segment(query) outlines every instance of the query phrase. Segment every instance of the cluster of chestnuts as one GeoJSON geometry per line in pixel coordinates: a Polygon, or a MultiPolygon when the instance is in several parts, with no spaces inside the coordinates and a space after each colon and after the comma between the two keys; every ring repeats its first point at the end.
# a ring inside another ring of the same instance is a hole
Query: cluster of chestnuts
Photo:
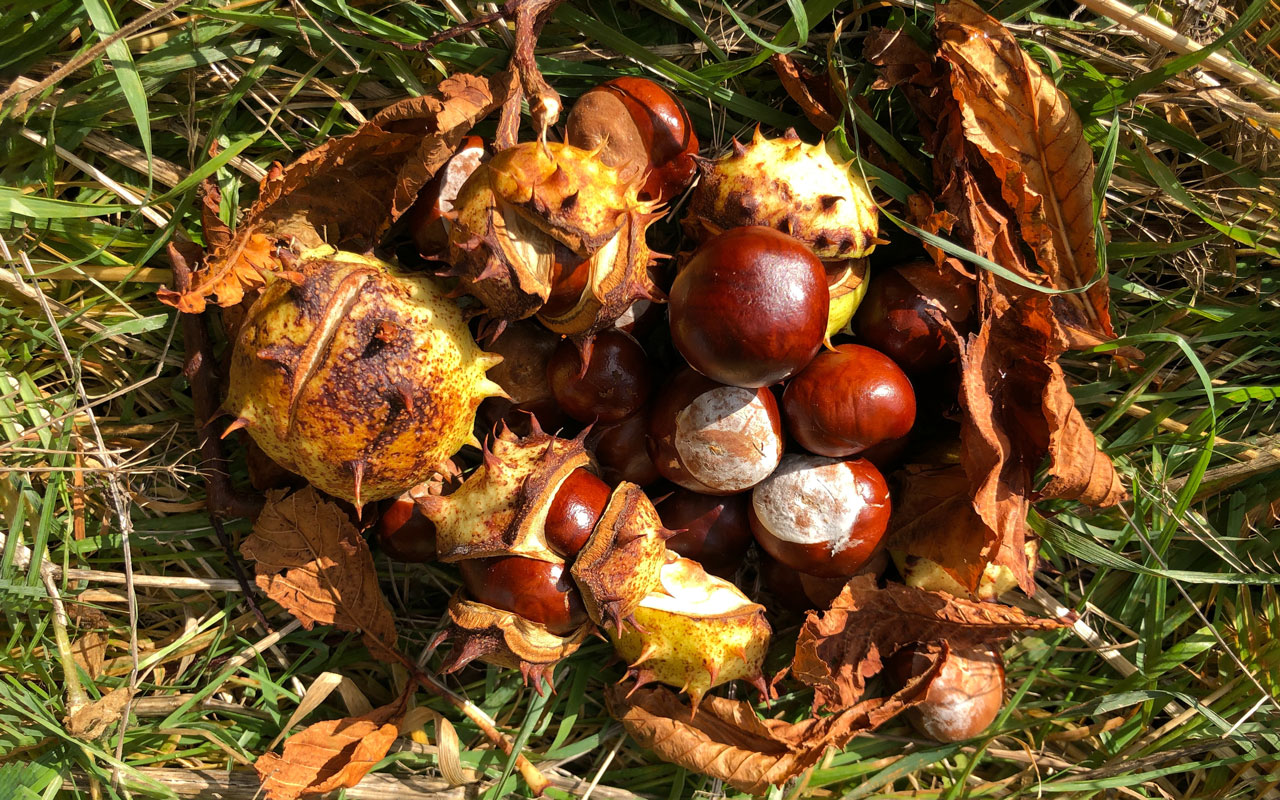
{"type": "MultiPolygon", "coordinates": [[[[971,324],[972,289],[959,286],[941,305],[915,289],[912,264],[868,272],[866,259],[878,240],[878,211],[866,182],[822,144],[806,145],[795,133],[738,144],[719,160],[704,159],[685,108],[650,80],[623,77],[585,93],[567,116],[565,143],[532,140],[497,152],[470,136],[425,189],[402,225],[413,251],[400,259],[418,270],[328,249],[309,254],[257,299],[237,333],[227,407],[269,457],[356,508],[377,501],[373,522],[382,551],[396,559],[456,563],[463,586],[449,603],[450,670],[477,659],[522,670],[534,682],[597,629],[609,637],[637,683],[655,680],[687,691],[694,699],[730,680],[745,679],[768,691],[761,670],[771,631],[757,592],[795,610],[825,607],[850,577],[889,568],[883,543],[893,505],[883,470],[900,458],[917,427],[917,387],[930,387],[920,410],[941,417],[944,376],[955,371],[949,336],[971,324]],[[680,227],[654,228],[692,185],[680,227]],[[680,247],[673,259],[650,250],[655,240],[680,247]],[[458,452],[467,443],[480,447],[479,458],[458,452]]],[[[965,738],[986,726],[1000,707],[1004,676],[996,654],[952,652],[918,716],[922,730],[938,739],[965,738]],[[964,726],[946,703],[963,704],[964,726]]],[[[912,653],[901,653],[894,668],[909,678],[912,653]]]]}

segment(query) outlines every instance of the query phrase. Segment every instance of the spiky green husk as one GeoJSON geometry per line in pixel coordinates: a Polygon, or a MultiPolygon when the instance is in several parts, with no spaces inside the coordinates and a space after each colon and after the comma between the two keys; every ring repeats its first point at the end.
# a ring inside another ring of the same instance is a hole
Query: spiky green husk
{"type": "Polygon", "coordinates": [[[874,247],[878,230],[878,209],[863,178],[850,169],[849,164],[836,161],[824,144],[806,145],[792,131],[778,140],[763,138],[758,129],[751,144],[744,146],[734,140],[734,151],[723,158],[703,165],[699,182],[691,198],[685,222],[687,233],[700,240],[733,227],[761,225],[788,233],[806,244],[821,259],[845,259],[865,257],[874,247]]]}
{"type": "Polygon", "coordinates": [[[553,553],[546,542],[544,526],[552,502],[560,486],[575,470],[590,465],[590,458],[583,444],[584,435],[571,440],[551,436],[537,429],[529,436],[519,439],[506,429],[484,446],[482,463],[455,492],[446,496],[415,490],[412,494],[425,516],[436,526],[438,559],[448,562],[496,556],[519,555],[562,564],[564,560],[553,553]]]}
{"type": "Polygon", "coordinates": [[[486,370],[502,359],[477,348],[455,303],[428,277],[404,273],[376,258],[326,250],[302,259],[295,271],[269,285],[251,307],[237,337],[231,363],[226,407],[270,457],[329,494],[357,504],[395,496],[425,479],[434,465],[454,454],[471,438],[476,408],[485,397],[503,394],[500,388],[485,377],[486,370]]]}
{"type": "Polygon", "coordinates": [[[609,631],[619,655],[629,663],[628,675],[638,686],[655,681],[679,688],[690,695],[695,707],[708,690],[735,679],[748,680],[766,697],[769,691],[761,670],[771,633],[762,606],[750,602],[732,583],[706,573],[699,564],[671,553],[660,571],[658,587],[638,605],[631,622],[619,632],[609,631]]]}
{"type": "Polygon", "coordinates": [[[463,288],[481,300],[493,317],[510,320],[527,317],[539,311],[550,295],[558,263],[588,259],[590,278],[578,304],[570,310],[543,318],[543,323],[559,333],[585,335],[608,326],[637,299],[660,297],[646,271],[652,258],[644,240],[644,231],[654,218],[654,204],[639,201],[637,178],[627,179],[600,158],[599,153],[553,142],[527,142],[503,151],[475,171],[461,189],[454,206],[457,214],[449,236],[453,273],[461,279],[463,288]]]}

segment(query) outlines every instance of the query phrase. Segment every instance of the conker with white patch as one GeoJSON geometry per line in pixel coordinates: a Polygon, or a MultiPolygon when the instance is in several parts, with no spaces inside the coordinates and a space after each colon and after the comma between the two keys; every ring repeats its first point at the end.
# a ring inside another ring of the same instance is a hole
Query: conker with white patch
{"type": "Polygon", "coordinates": [[[830,297],[826,271],[821,261],[800,241],[777,230],[758,226],[731,229],[703,243],[675,277],[668,297],[672,340],[677,350],[695,370],[720,383],[747,388],[768,387],[798,372],[814,358],[823,342],[827,326],[830,297]]]}
{"type": "Polygon", "coordinates": [[[707,572],[731,580],[740,567],[753,539],[748,521],[749,494],[745,493],[727,496],[707,495],[679,488],[655,504],[664,528],[680,531],[666,542],[668,548],[682,556],[699,562],[707,572]]]}
{"type": "Polygon", "coordinates": [[[774,473],[753,489],[749,523],[757,542],[773,558],[797,571],[823,578],[850,578],[872,559],[886,531],[890,514],[889,489],[880,472],[870,463],[861,459],[846,460],[801,454],[788,454],[774,473]]]}
{"type": "Polygon", "coordinates": [[[772,393],[766,389],[750,389],[718,383],[686,368],[674,377],[658,394],[649,416],[649,452],[661,476],[687,489],[704,494],[727,495],[745,491],[766,478],[781,461],[784,447],[780,414],[772,393]]]}
{"type": "Polygon", "coordinates": [[[552,391],[563,412],[581,422],[617,422],[642,409],[650,394],[652,387],[651,367],[644,350],[635,339],[618,330],[605,330],[595,336],[585,367],[578,346],[568,339],[562,341],[547,364],[547,376],[552,391]]]}
{"type": "Polygon", "coordinates": [[[419,192],[418,197],[405,215],[405,227],[422,257],[430,259],[442,258],[447,254],[451,212],[460,188],[475,170],[488,156],[489,152],[483,140],[477,136],[467,136],[434,176],[419,192]]]}
{"type": "Polygon", "coordinates": [[[511,612],[546,626],[549,631],[558,635],[566,635],[578,629],[589,619],[580,594],[565,565],[521,556],[468,559],[458,562],[464,586],[471,599],[502,610],[511,612]]]}
{"type": "Polygon", "coordinates": [[[889,357],[871,348],[855,344],[843,344],[832,350],[824,351],[788,383],[781,400],[789,434],[799,445],[815,454],[832,457],[848,457],[879,444],[904,437],[910,432],[916,413],[916,399],[910,379],[889,357]]]}
{"type": "MultiPolygon", "coordinates": [[[[1004,701],[1005,671],[1001,655],[989,644],[954,646],[944,658],[941,668],[929,685],[923,701],[907,711],[907,719],[923,735],[940,742],[955,742],[974,738],[986,730],[1000,712],[1004,701]]],[[[928,655],[915,646],[895,653],[887,665],[890,677],[899,685],[904,685],[915,675],[924,671],[929,663],[928,655]]]]}

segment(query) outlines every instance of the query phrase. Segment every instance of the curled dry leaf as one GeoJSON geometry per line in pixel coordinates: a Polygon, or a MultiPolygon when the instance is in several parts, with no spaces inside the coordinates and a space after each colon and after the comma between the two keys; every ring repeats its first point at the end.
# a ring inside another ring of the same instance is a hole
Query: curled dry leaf
{"type": "MultiPolygon", "coordinates": [[[[1081,123],[1066,97],[1021,48],[1009,30],[968,0],[953,0],[937,7],[938,56],[948,63],[951,88],[963,119],[964,135],[973,150],[980,153],[999,181],[1001,197],[1016,214],[1021,236],[1034,253],[1041,272],[1055,288],[1079,288],[1091,282],[1098,267],[1093,222],[1093,152],[1083,137],[1081,123]]],[[[1098,280],[1086,293],[1063,296],[1062,320],[1070,328],[1085,330],[1099,341],[1113,338],[1107,282],[1098,280]]],[[[1030,280],[1043,279],[1039,273],[1023,274],[1030,280]]]]}
{"type": "Polygon", "coordinates": [[[473,125],[504,102],[513,90],[514,80],[509,72],[488,79],[463,73],[443,80],[431,94],[394,103],[347,136],[331,139],[285,167],[275,164],[260,184],[258,198],[232,234],[218,219],[215,189],[207,185],[202,213],[207,247],[203,267],[195,274],[192,287],[178,291],[161,288],[159,299],[187,313],[200,313],[209,299],[224,307],[241,303],[245,290],[263,286],[267,275],[282,268],[278,246],[295,252],[325,244],[352,251],[370,251],[394,221],[409,208],[421,188],[452,153],[473,125]]]}
{"type": "Polygon", "coordinates": [[[97,700],[78,709],[66,719],[67,730],[72,736],[86,741],[96,739],[103,735],[112,724],[120,720],[130,699],[134,696],[135,691],[125,685],[112,690],[97,700]]]}
{"type": "Polygon", "coordinates": [[[385,756],[398,735],[400,721],[404,717],[406,698],[402,697],[392,704],[378,708],[360,716],[319,722],[286,739],[282,755],[267,753],[259,757],[254,765],[262,783],[263,796],[269,800],[294,800],[304,795],[321,794],[357,785],[377,762],[385,756]]]}
{"type": "Polygon", "coordinates": [[[242,554],[255,562],[257,585],[310,629],[315,623],[330,624],[344,631],[361,631],[367,648],[382,660],[396,660],[396,626],[378,585],[376,571],[368,545],[341,508],[309,486],[288,496],[284,491],[268,492],[266,504],[249,537],[240,545],[242,554]]]}
{"type": "Polygon", "coordinates": [[[834,91],[829,76],[814,74],[788,55],[779,53],[771,56],[770,61],[788,95],[798,104],[808,120],[825,135],[836,127],[843,116],[843,106],[834,91]]]}
{"type": "Polygon", "coordinates": [[[962,466],[957,464],[938,467],[913,464],[894,474],[895,502],[886,542],[887,549],[930,560],[938,564],[959,583],[972,591],[977,589],[985,567],[999,543],[993,532],[975,512],[968,479],[962,466]]]}
{"type": "Polygon", "coordinates": [[[945,641],[953,648],[1000,640],[1019,630],[1052,630],[1064,624],[1056,620],[1033,618],[1010,606],[972,601],[892,583],[880,589],[871,575],[852,579],[826,612],[810,612],[801,630],[791,670],[794,677],[815,688],[814,709],[838,711],[859,707],[863,700],[867,680],[882,671],[886,659],[907,643],[945,641]]]}
{"type": "Polygon", "coordinates": [[[75,622],[80,635],[71,644],[72,657],[75,662],[91,679],[95,680],[104,674],[105,656],[108,643],[107,631],[111,626],[110,620],[101,611],[86,605],[70,604],[70,615],[75,622]]]}
{"type": "MultiPolygon", "coordinates": [[[[1026,280],[1058,289],[1082,288],[1092,280],[1097,266],[1093,224],[1092,155],[1069,103],[1002,25],[966,0],[938,6],[939,58],[932,58],[904,34],[877,30],[867,39],[867,57],[879,67],[878,88],[899,87],[915,109],[933,161],[940,210],[929,197],[913,197],[907,208],[912,221],[927,231],[944,234],[1026,280]]],[[[1032,576],[1023,558],[1028,506],[1040,496],[1073,498],[1094,505],[1111,505],[1126,496],[1109,458],[1102,453],[1075,406],[1057,359],[1068,349],[1113,337],[1105,279],[1083,293],[1051,296],[971,268],[936,248],[930,248],[940,279],[978,281],[979,331],[961,341],[962,459],[975,512],[991,533],[986,537],[973,536],[971,513],[957,506],[949,524],[932,514],[937,525],[970,533],[950,548],[956,570],[978,561],[1007,562],[1025,591],[1033,590],[1032,576]],[[1034,489],[1035,474],[1048,459],[1049,483],[1039,495],[1034,489]],[[982,551],[959,554],[959,548],[980,545],[982,551]]]]}
{"type": "Polygon", "coordinates": [[[759,795],[797,775],[817,763],[829,748],[843,748],[857,733],[876,728],[900,712],[922,700],[941,663],[940,658],[891,697],[871,699],[836,714],[806,719],[795,723],[777,719],[760,719],[750,703],[711,696],[702,700],[696,711],[673,691],[660,687],[611,686],[605,691],[608,708],[633,738],[665,760],[721,780],[740,791],[759,795]]]}

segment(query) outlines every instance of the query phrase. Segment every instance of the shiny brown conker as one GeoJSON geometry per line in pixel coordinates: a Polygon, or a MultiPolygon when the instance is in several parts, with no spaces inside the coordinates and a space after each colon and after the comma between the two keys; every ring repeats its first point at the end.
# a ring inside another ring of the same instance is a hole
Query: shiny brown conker
{"type": "Polygon", "coordinates": [[[934,315],[942,314],[962,336],[972,329],[976,294],[971,282],[945,280],[931,262],[913,262],[896,268],[876,272],[853,320],[853,327],[860,342],[883,352],[909,373],[917,374],[933,370],[953,361],[955,354],[944,326],[934,315]],[[929,298],[914,284],[913,280],[928,288],[929,298]]]}
{"type": "Polygon", "coordinates": [[[527,435],[529,431],[528,413],[535,416],[543,430],[556,431],[567,422],[567,418],[555,400],[547,375],[549,361],[562,339],[533,320],[521,320],[508,325],[486,349],[503,356],[503,361],[489,370],[488,377],[504,389],[510,398],[488,398],[482,403],[478,416],[482,435],[489,433],[500,420],[520,435],[527,435]]]}
{"type": "Polygon", "coordinates": [[[770,228],[756,226],[730,229],[704,243],[677,274],[670,289],[669,308],[672,342],[693,369],[721,383],[749,388],[770,386],[799,371],[813,359],[823,342],[828,319],[829,293],[824,265],[798,240],[770,228]]]}
{"type": "MultiPolygon", "coordinates": [[[[923,735],[940,742],[956,742],[979,736],[999,714],[1004,701],[1005,673],[1002,656],[988,644],[952,647],[947,654],[938,672],[929,685],[924,700],[907,711],[907,716],[912,725],[923,735]]],[[[899,686],[905,685],[914,676],[923,672],[929,664],[929,657],[919,647],[909,647],[896,653],[887,664],[889,676],[899,686]]]]}
{"type": "Polygon", "coordinates": [[[475,601],[516,614],[546,626],[553,634],[566,635],[578,629],[588,618],[579,592],[564,565],[520,556],[503,556],[490,558],[469,559],[458,562],[466,593],[475,601]]]}
{"type": "Polygon", "coordinates": [[[421,563],[436,560],[436,526],[422,514],[414,500],[406,492],[399,497],[385,502],[386,507],[375,526],[377,542],[382,551],[394,560],[411,563],[421,563]]]}
{"type": "Polygon", "coordinates": [[[844,457],[857,454],[872,446],[906,436],[914,423],[916,412],[915,394],[910,379],[889,357],[871,348],[855,344],[843,344],[819,355],[787,384],[781,402],[789,434],[802,447],[818,455],[844,457]]]}
{"type": "Polygon", "coordinates": [[[862,459],[845,460],[810,455],[790,454],[785,456],[776,471],[753,489],[749,523],[757,542],[770,555],[792,569],[822,578],[849,578],[872,559],[886,531],[890,514],[889,489],[884,479],[872,464],[862,459]]]}
{"type": "Polygon", "coordinates": [[[668,548],[684,557],[699,562],[707,572],[732,580],[753,540],[748,521],[749,494],[745,493],[726,496],[717,496],[701,494],[680,487],[655,504],[664,528],[681,531],[666,541],[668,548]]]}
{"type": "Polygon", "coordinates": [[[637,341],[621,331],[610,329],[596,335],[584,370],[578,345],[569,340],[563,340],[553,353],[547,365],[547,375],[552,392],[563,411],[580,422],[615,422],[632,415],[643,407],[652,390],[651,369],[647,355],[637,341]]]}
{"type": "Polygon", "coordinates": [[[557,555],[571,560],[587,542],[607,505],[611,494],[611,488],[603,481],[585,469],[577,469],[564,480],[552,500],[544,525],[544,534],[547,544],[557,555]]]}
{"type": "Polygon", "coordinates": [[[633,165],[647,173],[640,191],[641,198],[664,201],[674,197],[690,184],[696,171],[694,160],[700,146],[688,115],[680,102],[659,85],[648,79],[628,76],[611,80],[585,93],[570,111],[566,124],[567,142],[588,150],[603,145],[602,158],[612,166],[633,165]]]}
{"type": "Polygon", "coordinates": [[[687,489],[704,494],[727,495],[745,491],[766,478],[780,462],[784,448],[780,416],[775,399],[767,388],[749,389],[721,384],[685,368],[659,391],[649,414],[649,453],[662,476],[687,489]]]}
{"type": "Polygon", "coordinates": [[[578,255],[558,241],[553,246],[554,259],[552,264],[550,292],[546,301],[540,310],[541,314],[551,317],[555,317],[566,313],[575,307],[579,301],[590,277],[590,260],[578,255]]]}
{"type": "Polygon", "coordinates": [[[405,226],[420,255],[426,258],[439,258],[448,251],[449,216],[461,186],[489,154],[482,139],[477,136],[466,136],[453,154],[419,192],[418,197],[405,215],[405,226]]]}
{"type": "Polygon", "coordinates": [[[586,439],[586,447],[594,454],[600,474],[605,481],[614,485],[624,481],[644,487],[660,479],[660,474],[649,453],[647,444],[648,414],[644,409],[620,421],[594,425],[586,439]]]}

